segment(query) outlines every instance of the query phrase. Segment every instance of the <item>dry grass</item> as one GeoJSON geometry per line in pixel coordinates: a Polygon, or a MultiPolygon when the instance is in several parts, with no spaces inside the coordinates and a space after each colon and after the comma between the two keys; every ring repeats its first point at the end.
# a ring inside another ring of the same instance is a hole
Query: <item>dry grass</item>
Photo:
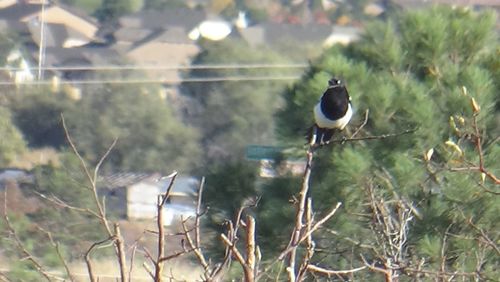
{"type": "Polygon", "coordinates": [[[48,164],[51,163],[55,165],[59,165],[59,157],[57,151],[53,148],[42,148],[36,149],[26,151],[25,153],[21,155],[16,157],[16,159],[9,165],[12,167],[29,170],[38,165],[48,164]]]}
{"type": "MultiPolygon", "coordinates": [[[[177,259],[169,261],[165,265],[165,278],[173,277],[175,280],[188,281],[201,281],[200,277],[203,272],[201,268],[185,259],[177,259]]],[[[106,259],[104,260],[95,260],[93,264],[94,266],[94,270],[98,279],[103,282],[112,281],[117,281],[119,278],[119,270],[117,262],[111,259],[106,259]]],[[[144,269],[142,265],[142,260],[137,259],[131,274],[131,281],[153,281],[153,280],[144,269]]],[[[79,281],[89,281],[86,265],[83,263],[74,263],[70,265],[75,277],[79,281]]]]}

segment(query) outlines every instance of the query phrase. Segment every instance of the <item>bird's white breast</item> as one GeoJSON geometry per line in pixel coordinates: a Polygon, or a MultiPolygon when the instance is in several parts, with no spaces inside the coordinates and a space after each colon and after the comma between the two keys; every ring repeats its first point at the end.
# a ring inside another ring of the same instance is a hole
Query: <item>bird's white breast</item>
{"type": "Polygon", "coordinates": [[[319,102],[314,108],[314,116],[316,124],[321,128],[338,129],[343,130],[350,120],[352,116],[353,113],[352,108],[350,102],[346,113],[342,118],[335,120],[328,119],[323,113],[321,110],[321,106],[319,102]]]}

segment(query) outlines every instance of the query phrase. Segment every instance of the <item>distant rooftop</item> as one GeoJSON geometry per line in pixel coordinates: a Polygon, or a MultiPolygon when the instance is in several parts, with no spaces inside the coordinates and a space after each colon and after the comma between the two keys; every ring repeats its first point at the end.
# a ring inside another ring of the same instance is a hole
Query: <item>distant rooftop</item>
{"type": "Polygon", "coordinates": [[[169,9],[162,11],[153,11],[155,10],[142,11],[121,17],[119,21],[122,27],[129,27],[153,29],[160,28],[165,28],[171,26],[179,26],[183,27],[187,30],[190,30],[196,26],[205,19],[206,15],[201,11],[184,8],[180,8],[178,9],[169,9]]]}
{"type": "Polygon", "coordinates": [[[500,7],[500,0],[391,0],[396,4],[402,6],[406,8],[416,8],[434,4],[442,4],[460,6],[479,6],[500,7]]]}

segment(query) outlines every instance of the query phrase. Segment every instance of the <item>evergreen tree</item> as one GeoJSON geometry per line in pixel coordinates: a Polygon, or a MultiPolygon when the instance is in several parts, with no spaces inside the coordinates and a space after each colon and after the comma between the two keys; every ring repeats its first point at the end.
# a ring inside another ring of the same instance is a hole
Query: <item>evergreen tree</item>
{"type": "Polygon", "coordinates": [[[14,125],[12,121],[11,112],[6,108],[0,105],[0,136],[3,136],[0,139],[0,167],[4,167],[9,165],[14,159],[15,161],[16,156],[22,153],[26,150],[26,144],[21,133],[14,125]]]}
{"type": "Polygon", "coordinates": [[[115,171],[133,171],[170,173],[172,170],[187,171],[194,169],[199,158],[198,134],[194,129],[184,124],[176,115],[168,103],[159,96],[156,88],[148,88],[112,85],[87,90],[81,101],[78,101],[76,110],[65,116],[70,130],[70,134],[85,157],[96,163],[108,149],[115,139],[119,140],[106,161],[105,168],[115,171]]]}
{"type": "MultiPolygon", "coordinates": [[[[311,110],[332,76],[342,77],[347,85],[357,112],[350,128],[360,126],[365,109],[369,109],[369,119],[361,134],[370,135],[401,132],[410,128],[417,128],[413,134],[380,140],[333,144],[316,151],[311,188],[315,207],[324,210],[338,200],[344,202],[343,209],[328,225],[334,232],[323,232],[317,247],[329,251],[320,263],[336,269],[364,265],[360,253],[369,261],[382,267],[389,242],[379,237],[377,220],[367,215],[373,214],[373,198],[378,203],[383,202],[390,213],[396,213],[398,209],[391,204],[401,200],[412,206],[412,218],[404,248],[404,252],[395,264],[408,269],[420,268],[435,274],[444,268],[446,272],[476,273],[482,279],[497,279],[499,266],[498,253],[499,226],[495,215],[499,213],[500,199],[495,192],[498,188],[495,179],[474,169],[483,159],[485,168],[494,175],[499,173],[500,147],[496,141],[499,134],[498,85],[498,39],[494,31],[495,19],[493,12],[475,12],[460,8],[435,7],[428,10],[421,10],[402,14],[385,23],[369,24],[361,41],[344,48],[333,47],[312,64],[306,76],[287,93],[286,106],[279,114],[280,136],[288,142],[293,139],[300,145],[303,130],[312,124],[311,110]],[[482,157],[477,149],[477,132],[481,139],[482,157]]],[[[357,278],[367,279],[368,272],[361,272],[357,278]]],[[[400,274],[415,277],[415,272],[405,271],[400,274]]]]}
{"type": "MultiPolygon", "coordinates": [[[[294,72],[294,71],[259,68],[238,69],[229,68],[227,69],[207,69],[193,70],[189,76],[204,78],[223,78],[242,77],[243,81],[219,81],[199,83],[185,83],[182,88],[185,94],[193,99],[190,109],[189,117],[200,130],[202,134],[202,144],[205,156],[204,158],[207,168],[216,163],[240,160],[244,157],[244,148],[250,144],[271,144],[274,139],[274,129],[273,114],[281,103],[280,94],[281,90],[286,85],[286,81],[275,81],[263,79],[252,81],[251,78],[262,78],[270,76],[283,76],[294,72]],[[199,104],[198,111],[193,105],[199,104]]],[[[265,62],[270,64],[288,62],[285,58],[267,49],[260,50],[252,48],[240,40],[228,40],[221,42],[204,42],[203,51],[194,59],[193,64],[236,65],[255,64],[255,62],[265,62]]]]}

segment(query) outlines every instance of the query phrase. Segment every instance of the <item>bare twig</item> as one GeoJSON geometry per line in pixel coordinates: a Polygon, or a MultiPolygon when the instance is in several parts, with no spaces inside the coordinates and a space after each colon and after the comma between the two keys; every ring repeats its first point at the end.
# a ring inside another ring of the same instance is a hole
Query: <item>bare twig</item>
{"type": "Polygon", "coordinates": [[[245,266],[245,260],[243,256],[240,252],[236,247],[234,243],[224,234],[221,234],[220,236],[224,244],[229,247],[232,253],[240,264],[243,266],[245,266]]]}
{"type": "Polygon", "coordinates": [[[247,282],[251,282],[255,280],[256,268],[255,269],[256,263],[256,252],[255,229],[255,219],[251,216],[247,216],[246,219],[247,233],[246,240],[246,246],[247,258],[245,263],[247,268],[245,275],[247,282]]]}
{"type": "Polygon", "coordinates": [[[93,243],[89,248],[85,254],[84,258],[86,263],[90,281],[92,282],[96,282],[98,281],[93,270],[93,267],[91,261],[90,255],[93,250],[98,247],[102,246],[107,243],[109,243],[108,247],[112,245],[115,238],[116,237],[112,236],[108,238],[98,242],[93,243]]]}
{"type": "Polygon", "coordinates": [[[144,269],[153,280],[155,279],[155,276],[152,269],[145,263],[143,263],[143,267],[144,269]]]}
{"type": "Polygon", "coordinates": [[[371,264],[365,259],[363,255],[360,255],[360,256],[364,263],[366,267],[375,272],[378,272],[383,274],[386,282],[390,282],[394,281],[393,279],[393,275],[391,269],[386,269],[375,266],[375,263],[371,264]]]}
{"type": "Polygon", "coordinates": [[[97,210],[97,214],[94,214],[99,220],[109,236],[114,238],[113,242],[115,246],[115,254],[119,262],[121,279],[122,282],[127,282],[127,278],[126,263],[123,243],[123,239],[120,233],[119,226],[115,223],[113,231],[106,216],[105,202],[100,202],[97,189],[97,181],[99,169],[116,144],[118,139],[115,139],[104,154],[99,160],[94,170],[92,175],[84,159],[78,150],[70,135],[63,115],[61,114],[63,128],[67,139],[73,152],[77,157],[90,185],[90,189],[92,194],[94,204],[97,210]]]}
{"type": "MultiPolygon", "coordinates": [[[[100,201],[97,192],[97,177],[98,169],[105,159],[109,154],[116,144],[117,140],[116,138],[101,159],[99,160],[98,165],[94,170],[94,173],[91,175],[90,171],[83,157],[79,152],[75,144],[72,139],[68,129],[63,115],[61,113],[61,118],[64,131],[69,144],[73,152],[77,157],[90,185],[94,203],[97,209],[98,213],[98,218],[107,232],[108,236],[113,236],[113,232],[107,219],[103,205],[100,201]]],[[[118,256],[118,251],[116,251],[116,252],[118,256]]]]}
{"type": "Polygon", "coordinates": [[[77,212],[86,213],[97,218],[100,216],[95,212],[87,208],[82,208],[73,206],[60,199],[54,195],[51,195],[50,197],[38,192],[38,191],[33,190],[32,192],[39,196],[41,198],[56,206],[63,208],[66,208],[77,212]]]}
{"type": "Polygon", "coordinates": [[[500,256],[500,249],[495,240],[491,239],[485,231],[474,223],[471,217],[467,218],[463,212],[464,211],[461,211],[462,217],[466,220],[468,225],[478,232],[484,243],[490,247],[500,256]]]}
{"type": "Polygon", "coordinates": [[[313,158],[313,150],[312,145],[306,153],[307,158],[305,171],[303,176],[301,189],[299,193],[299,199],[297,203],[297,208],[295,218],[295,224],[293,229],[288,247],[280,254],[279,259],[283,259],[286,254],[287,257],[288,265],[286,269],[288,274],[289,280],[291,282],[296,281],[297,273],[296,266],[296,262],[297,248],[301,238],[301,233],[303,229],[304,225],[304,215],[306,208],[306,200],[309,188],[309,181],[311,173],[312,164],[313,158]]]}
{"type": "Polygon", "coordinates": [[[208,265],[204,256],[200,249],[201,244],[200,235],[200,219],[202,215],[201,210],[202,202],[202,198],[205,181],[205,177],[202,177],[199,187],[198,191],[197,200],[196,213],[194,230],[195,236],[195,245],[196,249],[195,253],[199,260],[205,270],[206,272],[208,268],[208,265]]]}
{"type": "Polygon", "coordinates": [[[167,256],[165,256],[160,259],[160,262],[164,263],[165,262],[172,259],[179,257],[194,251],[194,249],[184,249],[181,251],[179,251],[167,256]]]}
{"type": "Polygon", "coordinates": [[[55,242],[53,238],[51,233],[39,226],[37,226],[38,229],[44,233],[45,233],[49,240],[51,244],[55,250],[59,260],[62,263],[65,270],[70,280],[71,281],[75,281],[74,275],[73,274],[69,268],[69,267],[66,260],[63,256],[60,249],[59,243],[55,242]]]}
{"type": "Polygon", "coordinates": [[[129,269],[128,274],[129,281],[127,282],[131,282],[131,279],[134,265],[135,257],[137,249],[137,244],[134,244],[132,248],[130,259],[130,265],[129,269]]]}
{"type": "Polygon", "coordinates": [[[367,124],[368,120],[369,113],[369,109],[366,109],[364,117],[364,121],[362,123],[351,136],[350,138],[354,138],[362,129],[367,124]]]}
{"type": "Polygon", "coordinates": [[[24,256],[23,260],[24,259],[30,261],[31,263],[42,276],[48,281],[52,281],[53,279],[60,280],[64,280],[64,279],[56,276],[46,271],[42,264],[30,251],[26,249],[25,245],[19,237],[16,231],[12,225],[10,219],[8,215],[7,202],[7,188],[4,192],[4,202],[3,217],[6,224],[6,227],[10,234],[13,239],[16,246],[24,256]]]}
{"type": "Polygon", "coordinates": [[[407,235],[409,228],[409,224],[413,219],[413,210],[410,204],[406,203],[395,191],[392,191],[396,200],[387,202],[382,198],[375,197],[373,183],[367,183],[367,191],[373,222],[371,227],[373,231],[375,239],[380,246],[380,253],[376,252],[377,257],[376,261],[384,267],[374,266],[376,265],[367,263],[363,256],[361,256],[366,265],[370,270],[384,274],[386,281],[396,281],[401,273],[401,266],[406,265],[405,261],[407,254],[406,246],[407,240],[407,235]]]}
{"type": "Polygon", "coordinates": [[[355,137],[349,138],[335,139],[331,140],[326,144],[325,145],[332,143],[340,143],[351,142],[367,140],[374,140],[390,138],[413,133],[417,131],[416,127],[413,129],[408,129],[401,132],[395,133],[391,133],[378,135],[374,135],[361,137],[355,137]]]}
{"type": "Polygon", "coordinates": [[[335,214],[342,204],[341,202],[338,202],[334,208],[326,215],[318,221],[303,235],[299,241],[299,243],[303,242],[305,240],[314,232],[319,228],[335,214]]]}
{"type": "MultiPolygon", "coordinates": [[[[435,277],[439,277],[443,278],[460,276],[465,277],[477,277],[479,273],[475,272],[457,272],[459,271],[451,272],[433,271],[418,269],[408,267],[404,267],[402,270],[406,272],[414,273],[418,273],[435,276],[435,277]]],[[[475,281],[479,281],[481,280],[477,280],[475,281]]]]}
{"type": "Polygon", "coordinates": [[[500,179],[498,178],[492,173],[485,168],[484,163],[484,158],[482,144],[482,140],[477,123],[477,113],[474,113],[473,118],[473,128],[475,132],[475,140],[476,148],[478,152],[479,162],[479,171],[484,174],[493,181],[496,185],[500,185],[500,179]]]}
{"type": "Polygon", "coordinates": [[[255,241],[255,219],[251,216],[247,216],[245,221],[246,229],[246,260],[238,249],[235,244],[234,239],[230,241],[230,238],[224,234],[220,235],[223,242],[230,250],[231,254],[235,257],[239,264],[243,267],[245,282],[251,282],[255,281],[256,273],[257,269],[255,268],[256,264],[256,251],[257,247],[255,241]]]}
{"type": "Polygon", "coordinates": [[[306,250],[303,257],[302,262],[297,275],[297,281],[301,281],[305,278],[311,258],[313,257],[315,250],[315,243],[312,238],[312,220],[313,222],[312,213],[312,198],[308,197],[306,206],[307,206],[305,217],[306,233],[303,237],[306,242],[306,250]]]}
{"type": "Polygon", "coordinates": [[[127,271],[125,251],[124,242],[118,223],[114,223],[115,243],[116,247],[118,251],[118,258],[120,273],[120,277],[122,282],[127,282],[128,280],[128,276],[127,278],[128,273],[127,271]]]}
{"type": "Polygon", "coordinates": [[[209,271],[209,266],[201,249],[200,228],[200,219],[202,215],[201,210],[203,190],[204,188],[205,179],[204,176],[201,180],[198,191],[197,200],[196,213],[195,217],[193,230],[195,239],[193,240],[190,234],[190,230],[186,227],[186,221],[182,218],[181,222],[183,230],[183,234],[186,239],[188,245],[194,252],[199,262],[203,267],[205,272],[205,276],[210,276],[209,271]]]}
{"type": "Polygon", "coordinates": [[[159,282],[162,281],[163,265],[163,259],[165,256],[165,241],[163,215],[163,209],[166,202],[170,195],[171,190],[174,184],[177,174],[175,171],[174,173],[170,175],[171,179],[166,191],[164,194],[158,196],[157,207],[157,222],[156,220],[158,231],[157,256],[156,260],[154,261],[155,269],[155,281],[159,282]]]}
{"type": "Polygon", "coordinates": [[[356,268],[347,270],[331,270],[323,268],[313,265],[309,264],[311,265],[308,265],[308,270],[310,271],[319,273],[330,276],[331,275],[342,275],[349,274],[363,270],[367,268],[367,265],[356,268]]]}

